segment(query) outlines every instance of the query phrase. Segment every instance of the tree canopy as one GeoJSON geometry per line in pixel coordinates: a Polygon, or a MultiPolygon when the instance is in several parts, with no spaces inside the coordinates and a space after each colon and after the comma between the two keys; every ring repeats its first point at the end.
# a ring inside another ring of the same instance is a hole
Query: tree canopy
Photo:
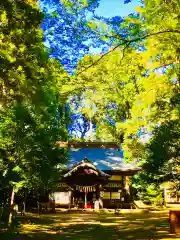
{"type": "Polygon", "coordinates": [[[14,1],[8,0],[0,4],[1,23],[0,44],[0,59],[1,63],[0,70],[0,89],[1,93],[0,106],[0,169],[1,175],[0,184],[1,192],[8,192],[13,191],[17,192],[21,189],[39,191],[47,190],[59,171],[58,164],[62,164],[66,162],[66,151],[55,148],[57,139],[67,140],[67,128],[69,113],[66,107],[66,99],[61,98],[59,90],[60,86],[68,75],[56,59],[49,59],[48,54],[43,42],[43,32],[40,27],[44,15],[39,9],[36,1],[14,1]]]}
{"type": "Polygon", "coordinates": [[[0,22],[1,26],[0,39],[0,167],[1,174],[0,183],[1,189],[5,186],[6,192],[13,187],[17,191],[23,188],[29,189],[33,188],[40,189],[48,188],[52,181],[57,176],[59,164],[64,163],[67,158],[66,151],[57,149],[55,144],[57,140],[65,140],[78,137],[82,140],[86,140],[89,131],[91,140],[100,139],[104,141],[115,141],[120,142],[124,152],[125,160],[140,164],[146,170],[139,175],[135,184],[138,189],[139,182],[144,192],[149,183],[159,186],[160,182],[178,180],[179,168],[179,130],[180,90],[179,86],[180,72],[179,54],[180,50],[179,35],[180,3],[176,0],[167,1],[159,0],[150,1],[144,0],[141,7],[137,7],[136,12],[126,17],[117,16],[107,18],[95,15],[95,10],[99,4],[98,0],[79,1],[71,0],[41,0],[39,5],[35,0],[8,0],[0,4],[0,22]],[[100,54],[92,54],[94,48],[99,49],[100,54]]]}
{"type": "MultiPolygon", "coordinates": [[[[93,26],[97,31],[100,38],[111,42],[111,47],[109,51],[99,55],[87,55],[79,61],[75,73],[70,82],[62,86],[62,93],[66,96],[71,96],[73,108],[76,107],[89,121],[94,123],[96,133],[96,137],[105,140],[111,139],[115,141],[122,142],[122,146],[126,160],[141,164],[146,169],[145,176],[149,174],[151,183],[158,178],[159,183],[166,180],[178,179],[179,171],[179,151],[178,147],[179,141],[179,129],[178,125],[179,117],[179,96],[180,92],[179,83],[179,43],[178,39],[180,34],[179,27],[179,7],[179,1],[173,1],[167,2],[161,1],[144,1],[143,7],[137,7],[137,13],[122,19],[118,27],[115,27],[117,23],[115,17],[113,23],[109,24],[108,20],[100,17],[93,22],[93,26]],[[103,29],[103,25],[99,25],[100,21],[106,24],[106,30],[103,29]],[[172,165],[176,170],[172,170],[172,165]]],[[[145,184],[149,184],[148,179],[145,184]]]]}

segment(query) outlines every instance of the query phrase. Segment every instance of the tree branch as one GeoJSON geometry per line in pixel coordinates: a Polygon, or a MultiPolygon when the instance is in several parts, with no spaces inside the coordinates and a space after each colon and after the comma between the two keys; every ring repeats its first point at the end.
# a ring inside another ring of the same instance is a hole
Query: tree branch
{"type": "Polygon", "coordinates": [[[131,43],[129,42],[127,43],[126,44],[122,51],[122,57],[120,61],[120,63],[123,59],[125,54],[126,47],[127,49],[131,43]]]}
{"type": "Polygon", "coordinates": [[[142,37],[138,37],[134,39],[129,40],[125,39],[120,39],[122,38],[117,36],[119,35],[113,36],[108,36],[111,37],[116,38],[120,40],[122,40],[122,42],[118,44],[110,50],[107,52],[101,55],[101,57],[97,60],[95,61],[87,67],[86,67],[81,71],[76,74],[79,75],[86,71],[90,68],[94,66],[98,63],[99,63],[99,61],[110,53],[117,49],[119,47],[125,44],[127,45],[123,48],[123,55],[122,60],[124,56],[124,51],[131,43],[139,41],[147,38],[153,36],[166,33],[175,33],[180,34],[180,30],[163,30],[165,31],[160,31],[155,33],[151,33],[143,36],[142,37]]]}

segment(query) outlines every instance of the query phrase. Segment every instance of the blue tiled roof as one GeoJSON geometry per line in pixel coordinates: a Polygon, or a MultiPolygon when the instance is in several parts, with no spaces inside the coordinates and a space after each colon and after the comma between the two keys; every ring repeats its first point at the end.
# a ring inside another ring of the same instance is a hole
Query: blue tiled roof
{"type": "Polygon", "coordinates": [[[130,164],[127,164],[123,162],[123,153],[121,149],[107,148],[83,148],[77,149],[71,149],[69,158],[68,167],[72,167],[75,163],[76,164],[85,158],[87,158],[92,161],[95,166],[101,170],[115,170],[115,169],[124,171],[129,170],[135,170],[137,167],[130,164]]]}

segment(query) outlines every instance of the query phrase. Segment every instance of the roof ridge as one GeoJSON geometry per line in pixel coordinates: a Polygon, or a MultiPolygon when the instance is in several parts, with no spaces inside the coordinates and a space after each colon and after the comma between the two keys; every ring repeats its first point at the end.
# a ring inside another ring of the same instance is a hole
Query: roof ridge
{"type": "Polygon", "coordinates": [[[104,172],[96,167],[93,163],[93,162],[86,158],[82,160],[67,173],[63,176],[66,177],[71,176],[72,173],[78,170],[78,168],[87,166],[94,169],[95,170],[100,174],[107,177],[110,176],[104,172]]]}

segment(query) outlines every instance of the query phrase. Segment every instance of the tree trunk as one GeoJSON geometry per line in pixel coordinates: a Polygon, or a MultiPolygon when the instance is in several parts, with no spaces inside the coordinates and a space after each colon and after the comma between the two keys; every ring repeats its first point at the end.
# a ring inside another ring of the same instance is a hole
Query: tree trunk
{"type": "Polygon", "coordinates": [[[40,214],[40,197],[38,193],[38,214],[40,214]]]}
{"type": "Polygon", "coordinates": [[[24,199],[23,206],[23,214],[27,213],[26,212],[26,201],[24,199]]]}
{"type": "Polygon", "coordinates": [[[12,224],[13,216],[14,201],[15,191],[14,192],[14,187],[13,187],[11,195],[10,208],[10,212],[9,216],[8,225],[11,225],[12,224]]]}
{"type": "Polygon", "coordinates": [[[91,118],[90,120],[90,128],[89,132],[90,140],[94,139],[93,138],[93,126],[91,118]]]}
{"type": "Polygon", "coordinates": [[[26,203],[27,193],[24,193],[24,197],[23,206],[23,214],[27,213],[26,212],[26,203]]]}
{"type": "Polygon", "coordinates": [[[0,219],[1,221],[3,216],[4,210],[4,203],[3,201],[1,208],[1,214],[0,219]]]}

